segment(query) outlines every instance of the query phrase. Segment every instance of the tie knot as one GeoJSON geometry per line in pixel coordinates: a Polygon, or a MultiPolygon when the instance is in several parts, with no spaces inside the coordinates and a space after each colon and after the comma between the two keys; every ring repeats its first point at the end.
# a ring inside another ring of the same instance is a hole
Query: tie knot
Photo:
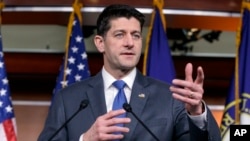
{"type": "Polygon", "coordinates": [[[125,87],[126,83],[122,80],[118,80],[114,82],[113,85],[114,86],[118,89],[123,89],[125,87]]]}

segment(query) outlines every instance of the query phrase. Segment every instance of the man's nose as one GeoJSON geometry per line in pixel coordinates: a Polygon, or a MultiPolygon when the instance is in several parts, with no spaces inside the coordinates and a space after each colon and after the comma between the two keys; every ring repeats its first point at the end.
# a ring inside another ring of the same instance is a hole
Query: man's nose
{"type": "Polygon", "coordinates": [[[128,47],[133,47],[134,45],[134,40],[132,35],[127,35],[125,39],[125,45],[128,47]]]}

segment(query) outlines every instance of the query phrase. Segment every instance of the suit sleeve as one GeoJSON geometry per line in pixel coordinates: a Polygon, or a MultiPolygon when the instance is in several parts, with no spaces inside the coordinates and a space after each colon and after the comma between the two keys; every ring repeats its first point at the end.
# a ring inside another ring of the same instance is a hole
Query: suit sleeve
{"type": "Polygon", "coordinates": [[[189,119],[190,135],[190,140],[193,141],[221,141],[221,138],[219,128],[216,121],[215,120],[211,112],[208,107],[206,107],[207,111],[207,121],[205,130],[203,130],[196,126],[190,118],[189,119]]]}
{"type": "Polygon", "coordinates": [[[190,119],[186,110],[184,107],[184,103],[180,102],[181,101],[174,100],[174,108],[173,113],[175,121],[174,133],[174,140],[177,141],[221,141],[220,133],[219,128],[211,112],[208,107],[206,107],[207,111],[207,121],[205,126],[206,127],[202,129],[197,126],[192,119],[190,119]]]}

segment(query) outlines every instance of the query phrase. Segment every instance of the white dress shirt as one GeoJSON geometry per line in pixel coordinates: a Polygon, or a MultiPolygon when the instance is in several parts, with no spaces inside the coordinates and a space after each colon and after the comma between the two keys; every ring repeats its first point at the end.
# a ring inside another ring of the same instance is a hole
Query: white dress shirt
{"type": "MultiPolygon", "coordinates": [[[[108,112],[112,110],[113,102],[119,90],[112,85],[116,80],[113,76],[106,71],[104,67],[102,69],[102,73],[104,88],[105,99],[107,111],[108,112]]],[[[134,68],[129,74],[121,79],[122,80],[126,83],[126,85],[124,89],[125,94],[128,104],[130,101],[131,93],[134,82],[136,75],[136,68],[134,68]]],[[[205,109],[203,114],[196,116],[192,116],[187,113],[188,115],[194,123],[197,126],[201,129],[205,129],[207,118],[206,120],[207,110],[205,105],[205,109]]],[[[83,141],[83,135],[85,134],[82,134],[79,139],[79,141],[83,141]]],[[[205,104],[204,102],[203,100],[203,104],[205,104]]]]}
{"type": "MultiPolygon", "coordinates": [[[[117,80],[104,69],[103,67],[102,72],[104,88],[105,99],[107,111],[108,112],[112,110],[113,102],[118,92],[118,89],[116,88],[111,84],[117,80]]],[[[122,80],[126,83],[126,86],[124,88],[125,95],[128,103],[130,102],[131,93],[133,84],[135,79],[136,73],[136,68],[134,68],[130,73],[121,79],[122,80]]]]}

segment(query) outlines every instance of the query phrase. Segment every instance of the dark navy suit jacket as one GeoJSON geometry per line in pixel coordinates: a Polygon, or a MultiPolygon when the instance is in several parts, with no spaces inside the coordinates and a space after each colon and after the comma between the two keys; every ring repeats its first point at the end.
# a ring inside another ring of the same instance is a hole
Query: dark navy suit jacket
{"type": "MultiPolygon", "coordinates": [[[[210,111],[208,108],[206,130],[204,131],[196,127],[188,117],[183,103],[172,98],[172,94],[169,90],[169,85],[160,81],[144,76],[138,71],[137,72],[135,80],[132,90],[130,104],[134,112],[149,128],[161,141],[221,141],[219,128],[210,111]]],[[[83,110],[68,123],[66,127],[61,130],[54,138],[55,141],[78,141],[81,134],[87,131],[99,116],[104,114],[107,112],[105,103],[103,77],[101,73],[98,73],[97,75],[75,84],[69,86],[57,93],[49,112],[44,128],[39,137],[38,141],[47,141],[58,128],[73,114],[77,111],[82,100],[89,99],[89,106],[83,110]]],[[[131,123],[124,125],[130,128],[130,133],[125,134],[123,141],[154,141],[153,137],[149,134],[143,126],[133,117],[131,113],[127,113],[127,116],[131,118],[131,123]]]]}

